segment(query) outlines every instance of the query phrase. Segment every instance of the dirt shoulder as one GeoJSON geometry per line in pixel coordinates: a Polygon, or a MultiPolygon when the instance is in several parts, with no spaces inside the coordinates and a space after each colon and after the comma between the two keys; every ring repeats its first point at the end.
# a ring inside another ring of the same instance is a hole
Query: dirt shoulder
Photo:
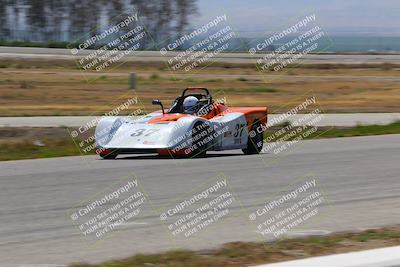
{"type": "Polygon", "coordinates": [[[283,240],[270,243],[258,243],[240,242],[228,243],[215,250],[201,251],[197,251],[179,250],[156,254],[140,254],[127,258],[93,265],[83,264],[74,264],[73,267],[86,267],[91,266],[96,267],[117,266],[121,267],[152,266],[199,266],[220,267],[227,266],[232,267],[271,263],[298,259],[302,259],[310,257],[365,250],[370,249],[400,245],[400,226],[395,226],[381,229],[373,229],[355,233],[339,233],[326,236],[318,236],[294,239],[283,240]]]}

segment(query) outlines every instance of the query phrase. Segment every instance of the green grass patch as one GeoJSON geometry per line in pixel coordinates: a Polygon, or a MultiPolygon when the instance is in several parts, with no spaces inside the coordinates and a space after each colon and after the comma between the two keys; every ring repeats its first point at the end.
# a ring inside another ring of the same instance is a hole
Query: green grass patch
{"type": "Polygon", "coordinates": [[[191,78],[187,78],[183,80],[189,83],[193,83],[199,81],[197,79],[191,78]]]}
{"type": "Polygon", "coordinates": [[[255,87],[238,88],[234,88],[226,89],[228,91],[240,92],[245,93],[252,93],[250,92],[257,93],[271,93],[278,92],[278,89],[267,87],[261,86],[257,86],[255,87]]]}
{"type": "MultiPolygon", "coordinates": [[[[344,137],[363,136],[373,135],[394,134],[400,134],[400,122],[396,122],[386,125],[373,125],[350,127],[342,128],[344,127],[335,127],[331,128],[327,131],[326,131],[317,138],[321,138],[344,137]]],[[[316,136],[311,136],[312,139],[316,136]]]]}
{"type": "Polygon", "coordinates": [[[202,81],[208,83],[222,82],[224,80],[220,79],[206,79],[202,81]]]}
{"type": "Polygon", "coordinates": [[[0,161],[11,160],[31,159],[38,158],[45,158],[69,156],[81,155],[71,139],[62,139],[60,140],[46,139],[40,141],[44,146],[35,144],[35,140],[29,141],[25,140],[17,143],[3,144],[0,145],[0,161]]]}
{"type": "MultiPolygon", "coordinates": [[[[53,42],[55,41],[47,42],[39,42],[21,41],[0,41],[0,46],[4,46],[21,47],[31,47],[58,48],[68,48],[68,42],[53,42]]],[[[78,44],[74,45],[77,46],[78,44]]]]}
{"type": "Polygon", "coordinates": [[[159,75],[154,73],[155,74],[153,74],[148,78],[151,80],[156,80],[160,79],[160,76],[159,75]]]}

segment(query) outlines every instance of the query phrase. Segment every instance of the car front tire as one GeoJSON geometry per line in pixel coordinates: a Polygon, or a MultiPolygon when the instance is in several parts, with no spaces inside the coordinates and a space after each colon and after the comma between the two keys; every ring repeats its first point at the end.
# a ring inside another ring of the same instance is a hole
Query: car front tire
{"type": "Polygon", "coordinates": [[[115,159],[118,155],[118,153],[113,152],[110,150],[106,150],[104,151],[100,151],[102,152],[98,153],[101,158],[104,159],[115,159]]]}
{"type": "Polygon", "coordinates": [[[210,136],[211,136],[209,132],[210,127],[203,122],[198,122],[194,125],[192,135],[192,140],[196,140],[194,142],[192,141],[197,148],[193,150],[190,156],[190,157],[197,158],[202,158],[206,157],[207,149],[209,148],[210,144],[213,141],[207,142],[203,141],[210,136]],[[204,132],[208,133],[203,136],[202,135],[203,131],[204,132]],[[202,142],[206,142],[203,145],[202,142]]]}

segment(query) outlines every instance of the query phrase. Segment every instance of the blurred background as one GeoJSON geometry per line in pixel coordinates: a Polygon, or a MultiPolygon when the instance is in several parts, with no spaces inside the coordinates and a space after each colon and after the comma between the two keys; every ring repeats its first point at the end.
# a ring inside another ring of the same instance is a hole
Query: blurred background
{"type": "MultiPolygon", "coordinates": [[[[399,2],[390,0],[380,1],[341,0],[330,2],[310,0],[290,1],[263,1],[257,0],[250,3],[242,1],[178,0],[159,0],[153,1],[131,0],[94,1],[84,0],[80,1],[76,0],[47,1],[37,0],[0,0],[0,44],[6,45],[63,47],[85,36],[99,32],[109,27],[115,22],[114,18],[131,10],[138,11],[141,21],[146,27],[156,43],[166,39],[174,39],[209,21],[218,15],[227,14],[229,18],[229,23],[238,34],[231,42],[235,43],[234,47],[238,50],[247,50],[247,44],[285,28],[301,15],[308,13],[315,13],[319,22],[329,34],[333,42],[327,51],[338,52],[391,52],[400,51],[400,26],[398,15],[400,11],[399,2]]],[[[154,43],[148,42],[144,49],[155,49],[154,43]]],[[[187,43],[181,49],[191,45],[187,43]]],[[[274,46],[265,49],[274,50],[274,46]]]]}

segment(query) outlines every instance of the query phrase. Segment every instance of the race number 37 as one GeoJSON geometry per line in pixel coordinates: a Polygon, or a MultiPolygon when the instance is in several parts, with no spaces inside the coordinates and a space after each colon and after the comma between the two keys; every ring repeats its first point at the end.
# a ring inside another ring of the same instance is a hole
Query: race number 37
{"type": "Polygon", "coordinates": [[[241,137],[243,133],[243,131],[246,126],[246,124],[236,124],[235,127],[234,137],[237,138],[237,137],[241,137]]]}
{"type": "Polygon", "coordinates": [[[143,135],[144,136],[148,136],[154,133],[159,131],[159,129],[135,129],[131,135],[129,136],[135,137],[143,135]]]}

